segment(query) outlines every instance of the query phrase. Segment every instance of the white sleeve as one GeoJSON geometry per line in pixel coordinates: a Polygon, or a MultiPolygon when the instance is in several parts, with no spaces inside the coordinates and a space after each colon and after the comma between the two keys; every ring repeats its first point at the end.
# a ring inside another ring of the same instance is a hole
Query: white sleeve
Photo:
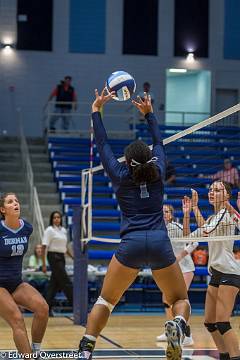
{"type": "Polygon", "coordinates": [[[49,226],[44,232],[44,234],[42,240],[42,245],[44,245],[48,247],[50,243],[51,239],[51,229],[49,226]]]}
{"type": "Polygon", "coordinates": [[[191,232],[189,236],[192,237],[200,237],[204,236],[205,224],[203,226],[196,229],[195,231],[191,232]]]}

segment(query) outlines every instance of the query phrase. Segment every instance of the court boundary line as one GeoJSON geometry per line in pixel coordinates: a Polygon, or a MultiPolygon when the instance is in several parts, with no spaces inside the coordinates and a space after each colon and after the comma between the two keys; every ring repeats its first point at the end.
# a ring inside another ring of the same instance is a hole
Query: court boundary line
{"type": "MultiPolygon", "coordinates": [[[[99,337],[106,341],[107,342],[108,342],[114,346],[115,346],[118,348],[115,350],[119,349],[125,351],[128,356],[132,356],[133,358],[137,358],[135,357],[139,355],[137,354],[133,351],[129,350],[127,350],[121,345],[107,337],[105,335],[99,334],[99,337]]],[[[73,322],[75,320],[70,317],[66,317],[68,316],[64,317],[66,318],[73,322]]],[[[87,328],[83,325],[79,325],[82,326],[83,328],[87,328]]]]}

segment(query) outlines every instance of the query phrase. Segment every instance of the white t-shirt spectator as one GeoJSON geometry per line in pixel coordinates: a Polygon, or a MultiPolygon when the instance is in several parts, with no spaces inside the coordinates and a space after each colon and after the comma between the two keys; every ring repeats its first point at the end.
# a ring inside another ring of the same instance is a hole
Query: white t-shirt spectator
{"type": "Polygon", "coordinates": [[[60,226],[59,227],[55,226],[48,226],[44,232],[44,235],[42,241],[42,245],[46,245],[48,249],[48,252],[53,252],[64,253],[64,255],[67,251],[67,244],[68,240],[67,235],[67,231],[64,227],[60,226]]]}

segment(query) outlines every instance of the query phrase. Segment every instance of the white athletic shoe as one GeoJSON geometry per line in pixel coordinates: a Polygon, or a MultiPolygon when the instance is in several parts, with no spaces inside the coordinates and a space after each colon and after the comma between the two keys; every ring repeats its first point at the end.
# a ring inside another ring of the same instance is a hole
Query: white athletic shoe
{"type": "Polygon", "coordinates": [[[179,323],[175,319],[171,321],[167,321],[165,324],[165,331],[167,339],[167,341],[166,356],[167,360],[181,360],[182,358],[182,344],[184,336],[181,327],[179,323]]]}
{"type": "Polygon", "coordinates": [[[190,346],[194,345],[194,341],[192,337],[192,335],[190,335],[190,337],[185,336],[185,337],[183,341],[183,346],[190,346]]]}
{"type": "Polygon", "coordinates": [[[156,341],[159,342],[166,342],[167,340],[166,334],[164,333],[156,337],[156,341]]]}

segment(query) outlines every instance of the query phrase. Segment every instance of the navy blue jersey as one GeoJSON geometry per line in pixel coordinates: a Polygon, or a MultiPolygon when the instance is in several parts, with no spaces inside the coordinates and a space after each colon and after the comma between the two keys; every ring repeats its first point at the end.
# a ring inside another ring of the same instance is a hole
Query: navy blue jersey
{"type": "Polygon", "coordinates": [[[9,282],[15,281],[22,278],[22,265],[23,257],[26,252],[28,248],[28,244],[29,238],[32,233],[33,229],[31,225],[21,219],[20,222],[20,228],[16,230],[10,228],[5,225],[4,220],[0,220],[0,283],[8,281],[9,282]]]}
{"type": "Polygon", "coordinates": [[[146,184],[145,188],[134,183],[128,166],[124,163],[120,163],[115,156],[108,142],[107,134],[103,125],[100,112],[96,112],[92,114],[96,143],[100,156],[101,161],[105,170],[112,181],[113,187],[117,197],[122,214],[120,235],[122,236],[132,231],[147,230],[155,230],[159,229],[167,231],[163,217],[163,192],[164,188],[163,183],[165,176],[166,163],[164,149],[160,132],[157,121],[153,113],[149,113],[145,116],[148,122],[150,132],[152,136],[153,144],[152,156],[157,157],[156,165],[160,174],[159,178],[155,182],[146,184]]]}

